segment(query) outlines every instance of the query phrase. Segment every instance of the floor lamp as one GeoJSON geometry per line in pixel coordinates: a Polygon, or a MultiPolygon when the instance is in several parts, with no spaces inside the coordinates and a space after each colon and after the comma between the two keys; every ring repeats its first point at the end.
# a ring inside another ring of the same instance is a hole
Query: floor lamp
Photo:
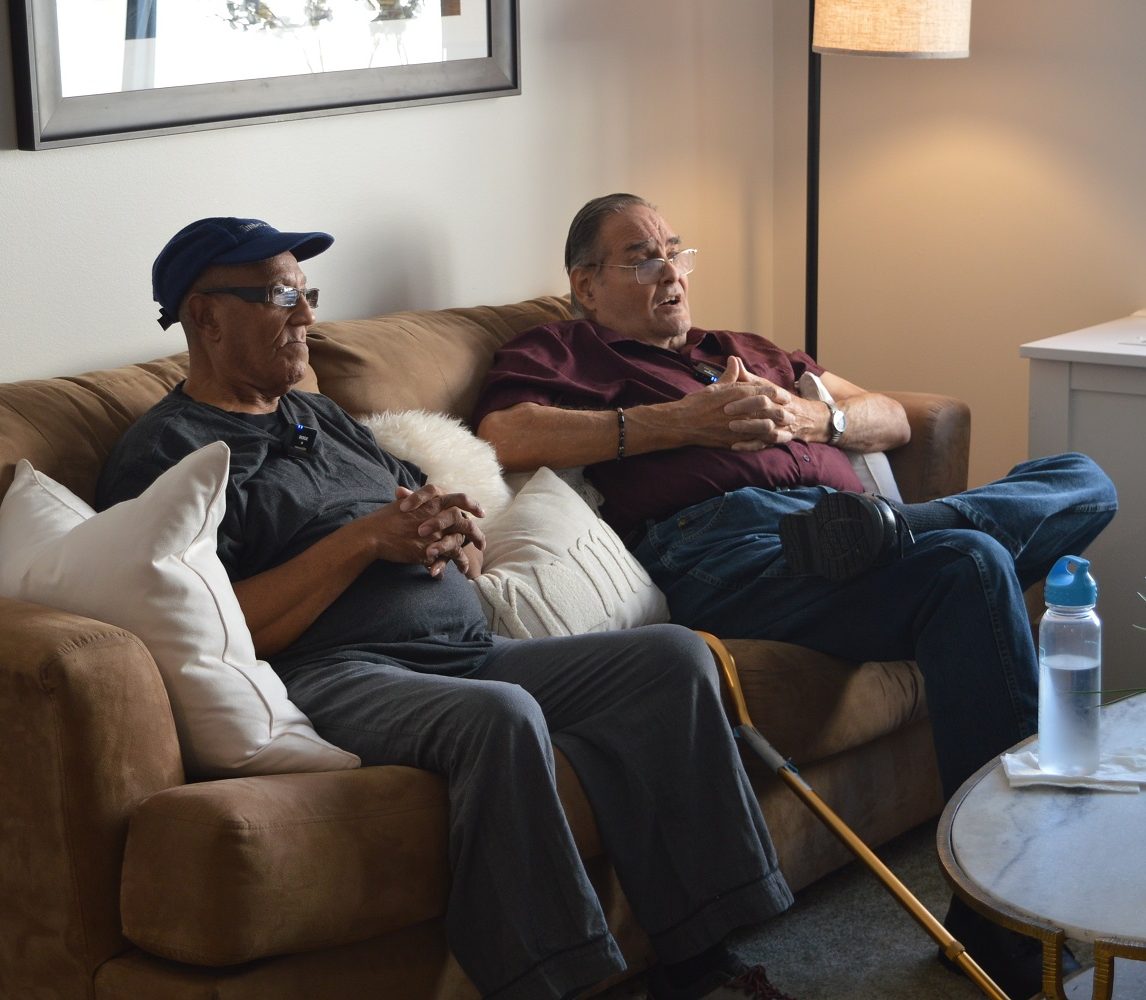
{"type": "Polygon", "coordinates": [[[821,53],[912,58],[963,58],[969,55],[971,0],[809,0],[809,33],[808,106],[805,335],[805,351],[814,358],[818,349],[819,187],[821,53]]]}

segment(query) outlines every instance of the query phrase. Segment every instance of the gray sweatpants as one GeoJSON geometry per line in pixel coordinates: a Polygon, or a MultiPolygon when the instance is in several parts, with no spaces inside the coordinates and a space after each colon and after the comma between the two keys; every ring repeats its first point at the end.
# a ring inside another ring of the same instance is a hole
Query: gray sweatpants
{"type": "Polygon", "coordinates": [[[288,692],[323,737],[361,756],[364,764],[406,764],[445,775],[450,797],[449,851],[453,876],[446,920],[449,943],[460,964],[484,996],[505,1000],[559,998],[625,968],[576,849],[555,788],[553,745],[567,755],[587,794],[609,857],[637,917],[663,961],[681,961],[718,942],[735,928],[757,923],[785,909],[792,900],[724,714],[713,659],[704,642],[688,629],[668,625],[558,639],[499,640],[474,675],[463,678],[424,674],[389,664],[354,662],[317,664],[288,677],[288,692]]]}

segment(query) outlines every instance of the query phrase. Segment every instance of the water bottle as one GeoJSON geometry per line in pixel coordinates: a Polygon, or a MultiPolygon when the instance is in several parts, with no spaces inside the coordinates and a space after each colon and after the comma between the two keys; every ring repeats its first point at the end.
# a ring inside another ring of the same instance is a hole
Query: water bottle
{"type": "Polygon", "coordinates": [[[1097,598],[1097,586],[1089,571],[1090,561],[1077,556],[1064,556],[1055,563],[1045,583],[1046,612],[1039,627],[1039,769],[1052,773],[1071,775],[1093,774],[1099,763],[1099,714],[1101,679],[1101,624],[1094,610],[1097,598]]]}

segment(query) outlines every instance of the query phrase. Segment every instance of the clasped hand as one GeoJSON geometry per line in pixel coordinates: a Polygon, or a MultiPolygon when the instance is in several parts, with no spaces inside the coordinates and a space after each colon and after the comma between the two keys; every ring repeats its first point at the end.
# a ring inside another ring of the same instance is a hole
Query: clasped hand
{"type": "Polygon", "coordinates": [[[681,403],[696,409],[693,427],[710,439],[704,443],[744,451],[755,451],[796,439],[807,439],[825,420],[823,405],[795,395],[781,386],[748,371],[738,357],[730,356],[724,374],[717,382],[682,399],[681,403]]]}
{"type": "Polygon", "coordinates": [[[484,549],[485,537],[475,519],[485,515],[481,505],[463,493],[444,493],[436,486],[428,484],[416,490],[398,487],[393,501],[368,516],[375,520],[376,536],[380,558],[393,562],[421,564],[426,567],[432,577],[439,578],[448,563],[454,562],[463,573],[472,576],[474,570],[480,571],[480,557],[470,559],[472,554],[484,549]]]}

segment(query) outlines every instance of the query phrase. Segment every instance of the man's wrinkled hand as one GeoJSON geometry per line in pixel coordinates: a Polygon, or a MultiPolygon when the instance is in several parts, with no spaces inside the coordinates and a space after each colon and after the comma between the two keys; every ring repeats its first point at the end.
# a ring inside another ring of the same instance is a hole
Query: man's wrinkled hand
{"type": "Polygon", "coordinates": [[[470,575],[470,555],[466,550],[471,546],[479,552],[484,549],[485,537],[476,520],[485,514],[480,504],[462,493],[446,494],[431,483],[415,491],[400,487],[396,492],[396,502],[400,512],[417,519],[416,538],[422,543],[422,562],[434,578],[440,577],[449,562],[454,562],[464,574],[470,575]]]}
{"type": "Polygon", "coordinates": [[[825,422],[823,404],[804,399],[767,379],[748,372],[739,358],[730,357],[724,376],[738,385],[751,386],[751,391],[727,403],[723,411],[729,418],[729,429],[742,437],[731,445],[734,450],[757,450],[797,439],[804,440],[825,422]],[[729,377],[735,371],[735,378],[729,377]]]}
{"type": "Polygon", "coordinates": [[[688,429],[688,443],[709,447],[730,448],[734,450],[758,450],[791,439],[792,434],[787,425],[792,397],[786,390],[768,380],[748,372],[738,357],[730,356],[723,373],[717,381],[672,403],[681,426],[688,429]]]}

